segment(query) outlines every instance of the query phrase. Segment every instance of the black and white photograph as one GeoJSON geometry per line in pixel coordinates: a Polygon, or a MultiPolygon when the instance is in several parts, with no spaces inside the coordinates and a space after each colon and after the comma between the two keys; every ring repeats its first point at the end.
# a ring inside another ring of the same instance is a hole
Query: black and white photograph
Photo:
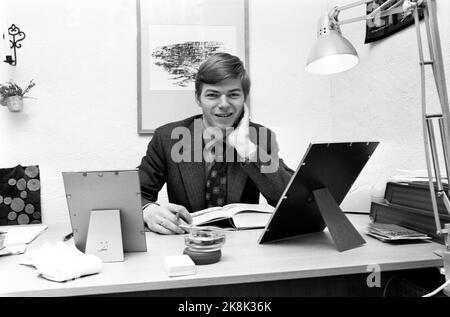
{"type": "MultiPolygon", "coordinates": [[[[116,298],[105,306],[113,310],[119,306],[140,314],[192,312],[197,315],[242,312],[307,312],[310,308],[354,308],[344,298],[354,301],[369,298],[381,302],[365,306],[365,310],[384,309],[390,298],[408,298],[419,303],[450,297],[450,108],[449,104],[450,44],[450,0],[0,0],[0,297],[6,298],[5,307],[60,310],[51,305],[13,303],[10,298],[56,298],[55,304],[65,299],[116,298]],[[126,298],[135,298],[142,307],[121,302],[126,298]]],[[[64,311],[87,313],[91,306],[72,304],[64,306],[64,311]]]]}

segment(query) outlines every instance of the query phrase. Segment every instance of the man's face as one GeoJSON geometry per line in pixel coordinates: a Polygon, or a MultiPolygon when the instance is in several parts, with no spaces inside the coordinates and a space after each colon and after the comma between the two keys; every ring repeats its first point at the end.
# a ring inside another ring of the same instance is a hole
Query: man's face
{"type": "Polygon", "coordinates": [[[197,98],[197,102],[202,109],[204,118],[209,125],[223,129],[233,126],[243,109],[245,98],[240,80],[236,78],[231,78],[222,81],[214,85],[204,84],[199,98],[197,98]]]}

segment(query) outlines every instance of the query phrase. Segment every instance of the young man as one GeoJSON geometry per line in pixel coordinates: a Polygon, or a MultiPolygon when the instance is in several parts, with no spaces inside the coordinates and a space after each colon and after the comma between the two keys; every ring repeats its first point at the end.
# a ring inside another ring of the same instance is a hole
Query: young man
{"type": "Polygon", "coordinates": [[[260,192],[272,206],[276,204],[293,173],[278,156],[278,146],[273,132],[266,128],[250,121],[248,108],[245,103],[250,89],[250,80],[243,64],[238,57],[225,53],[216,53],[201,64],[196,77],[195,88],[196,101],[203,113],[177,122],[170,123],[156,129],[139,168],[142,198],[144,206],[144,219],[150,230],[163,234],[185,233],[179,226],[180,222],[192,223],[191,212],[214,206],[221,206],[232,203],[258,203],[260,192]],[[163,206],[156,203],[158,192],[166,182],[169,204],[163,206]]]}

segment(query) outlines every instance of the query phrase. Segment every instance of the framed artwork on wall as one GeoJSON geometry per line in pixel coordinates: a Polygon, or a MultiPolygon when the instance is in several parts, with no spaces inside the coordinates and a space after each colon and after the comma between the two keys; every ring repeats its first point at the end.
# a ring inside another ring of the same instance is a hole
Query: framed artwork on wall
{"type": "Polygon", "coordinates": [[[194,84],[196,72],[202,61],[216,52],[227,52],[240,57],[248,71],[248,0],[137,0],[137,13],[138,41],[137,45],[138,105],[138,134],[152,134],[156,128],[169,122],[180,120],[193,115],[200,114],[201,110],[195,102],[194,84]]]}

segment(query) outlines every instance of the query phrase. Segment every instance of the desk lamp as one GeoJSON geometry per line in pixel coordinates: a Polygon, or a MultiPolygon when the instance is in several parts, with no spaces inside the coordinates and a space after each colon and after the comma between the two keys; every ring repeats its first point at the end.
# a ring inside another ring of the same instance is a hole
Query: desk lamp
{"type": "MultiPolygon", "coordinates": [[[[337,6],[331,9],[329,13],[319,19],[317,41],[311,50],[307,60],[306,72],[320,74],[333,74],[347,70],[357,65],[359,60],[357,52],[351,43],[341,35],[340,25],[396,14],[413,15],[415,23],[419,54],[421,79],[421,97],[424,141],[429,187],[436,226],[438,235],[446,235],[446,252],[443,258],[446,271],[446,279],[450,280],[450,265],[448,260],[450,256],[449,235],[449,227],[447,223],[443,229],[440,222],[437,204],[437,199],[442,201],[449,215],[450,209],[449,193],[445,192],[443,186],[435,135],[433,126],[436,121],[439,125],[439,131],[447,177],[449,180],[449,173],[450,161],[448,149],[450,148],[450,112],[437,19],[435,0],[388,0],[369,14],[340,21],[338,17],[341,11],[372,2],[374,0],[361,0],[342,6],[337,6]],[[439,99],[441,114],[431,114],[427,113],[425,82],[425,66],[431,66],[439,99]],[[430,61],[424,59],[420,24],[418,10],[423,9],[428,44],[430,61]],[[435,178],[437,188],[435,192],[434,180],[435,178]]],[[[445,250],[439,250],[435,252],[442,256],[445,250]]],[[[450,288],[446,287],[445,293],[450,296],[450,288]]]]}

